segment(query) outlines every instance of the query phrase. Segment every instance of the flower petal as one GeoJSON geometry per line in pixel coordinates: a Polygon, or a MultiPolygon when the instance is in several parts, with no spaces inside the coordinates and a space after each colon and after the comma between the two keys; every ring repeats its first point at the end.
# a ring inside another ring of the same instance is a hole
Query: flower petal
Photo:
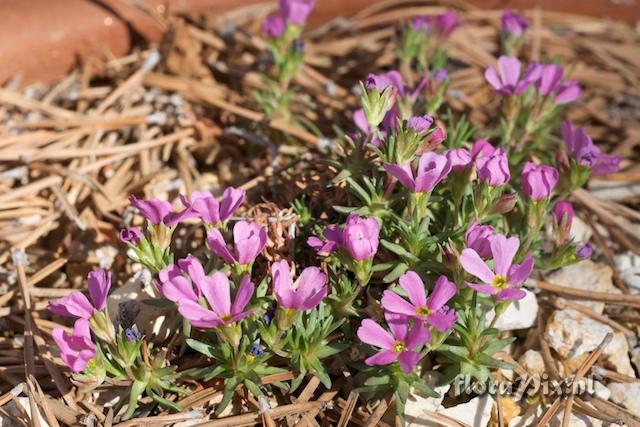
{"type": "Polygon", "coordinates": [[[255,287],[251,281],[250,275],[245,275],[241,280],[241,282],[236,293],[235,299],[231,309],[231,314],[235,315],[242,312],[245,308],[251,299],[253,295],[255,287]]]}
{"type": "Polygon", "coordinates": [[[448,302],[457,292],[457,288],[455,284],[448,280],[447,276],[441,275],[437,280],[434,288],[432,293],[430,294],[426,304],[428,308],[432,311],[436,311],[448,302]]]}
{"type": "Polygon", "coordinates": [[[51,313],[62,316],[83,318],[88,319],[93,315],[93,307],[85,295],[78,291],[74,291],[65,297],[53,301],[49,301],[48,305],[48,309],[51,313]]]}
{"type": "Polygon", "coordinates": [[[431,340],[431,334],[428,328],[424,326],[423,322],[416,322],[413,327],[409,332],[405,341],[406,347],[409,350],[413,350],[427,343],[431,340]]]}
{"type": "Polygon", "coordinates": [[[235,262],[235,258],[229,250],[226,245],[226,243],[220,231],[216,228],[213,228],[207,232],[207,241],[210,249],[219,257],[223,259],[226,263],[231,264],[235,262]]]}
{"type": "Polygon", "coordinates": [[[231,314],[230,285],[228,278],[223,272],[215,272],[213,275],[205,277],[203,281],[201,290],[211,308],[219,318],[231,314]]]}
{"type": "Polygon", "coordinates": [[[496,288],[488,284],[479,284],[467,282],[465,282],[466,286],[480,293],[491,295],[493,295],[497,293],[498,292],[496,288]]]}
{"type": "Polygon", "coordinates": [[[418,307],[424,306],[427,304],[427,300],[423,281],[415,271],[408,271],[399,278],[399,282],[404,291],[406,292],[412,304],[418,307]]]}
{"type": "Polygon", "coordinates": [[[365,360],[365,364],[370,366],[381,365],[386,365],[390,364],[394,362],[398,359],[398,354],[390,350],[382,350],[374,355],[369,357],[365,360]]]}
{"type": "Polygon", "coordinates": [[[111,284],[111,273],[103,269],[98,269],[89,273],[87,278],[89,294],[93,303],[93,306],[98,310],[102,310],[105,308],[108,294],[111,284]]]}
{"type": "Polygon", "coordinates": [[[374,321],[370,319],[364,319],[357,331],[358,338],[363,342],[383,349],[391,349],[395,340],[384,328],[374,321]]]}
{"type": "Polygon", "coordinates": [[[464,270],[468,273],[482,280],[486,283],[490,283],[493,280],[494,274],[480,257],[476,251],[467,247],[461,253],[459,260],[464,270]]]}
{"type": "Polygon", "coordinates": [[[403,351],[398,358],[401,368],[405,373],[410,373],[418,363],[420,354],[416,352],[410,351],[403,351]]]}
{"type": "Polygon", "coordinates": [[[221,221],[226,221],[233,213],[243,202],[246,195],[246,191],[241,189],[237,189],[233,187],[228,187],[223,193],[221,203],[220,201],[219,216],[221,221]]]}
{"type": "Polygon", "coordinates": [[[495,274],[507,277],[510,268],[514,257],[519,247],[519,239],[515,236],[508,238],[504,235],[496,234],[490,238],[490,242],[494,263],[494,268],[495,274]]]}
{"type": "Polygon", "coordinates": [[[533,270],[534,265],[534,261],[531,253],[530,252],[521,264],[513,264],[509,270],[508,279],[509,286],[518,285],[524,282],[531,274],[533,270]]]}
{"type": "Polygon", "coordinates": [[[457,315],[456,315],[454,310],[447,307],[441,307],[440,310],[429,315],[426,320],[430,324],[437,330],[440,332],[444,332],[448,330],[453,326],[457,319],[457,315]]]}
{"type": "Polygon", "coordinates": [[[389,163],[387,163],[383,166],[386,171],[400,182],[403,186],[412,191],[415,191],[415,184],[411,168],[409,164],[405,165],[400,165],[389,163]]]}
{"type": "Polygon", "coordinates": [[[520,300],[526,296],[526,292],[521,289],[512,288],[504,289],[497,293],[496,297],[495,297],[497,301],[514,300],[520,300]]]}
{"type": "Polygon", "coordinates": [[[202,328],[214,328],[223,324],[222,320],[213,312],[192,301],[184,300],[179,303],[178,310],[183,317],[189,321],[189,323],[195,327],[202,328]]]}
{"type": "Polygon", "coordinates": [[[384,310],[394,313],[400,314],[412,317],[417,317],[416,307],[411,304],[395,293],[389,290],[385,290],[382,297],[381,302],[384,310]]]}

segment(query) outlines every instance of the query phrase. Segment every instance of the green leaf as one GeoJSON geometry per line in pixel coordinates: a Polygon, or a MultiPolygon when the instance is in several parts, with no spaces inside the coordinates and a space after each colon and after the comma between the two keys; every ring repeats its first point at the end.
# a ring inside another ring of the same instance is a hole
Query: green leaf
{"type": "Polygon", "coordinates": [[[228,378],[225,382],[223,397],[221,401],[216,408],[215,415],[220,415],[228,405],[231,401],[235,391],[236,385],[237,387],[238,382],[236,378],[228,378]]]}
{"type": "Polygon", "coordinates": [[[196,351],[209,357],[217,359],[220,357],[216,354],[216,350],[211,346],[202,342],[190,338],[186,340],[187,345],[196,351]]]}
{"type": "Polygon", "coordinates": [[[152,399],[162,406],[173,411],[178,413],[182,411],[183,409],[178,405],[174,402],[167,399],[155,393],[151,394],[152,399]]]}
{"type": "Polygon", "coordinates": [[[488,355],[493,355],[515,341],[517,337],[509,337],[507,338],[490,343],[487,344],[482,347],[481,352],[488,355]]]}
{"type": "Polygon", "coordinates": [[[138,401],[144,392],[147,384],[144,381],[134,380],[130,387],[129,392],[128,407],[126,412],[123,417],[124,420],[131,418],[136,410],[138,405],[138,401]]]}

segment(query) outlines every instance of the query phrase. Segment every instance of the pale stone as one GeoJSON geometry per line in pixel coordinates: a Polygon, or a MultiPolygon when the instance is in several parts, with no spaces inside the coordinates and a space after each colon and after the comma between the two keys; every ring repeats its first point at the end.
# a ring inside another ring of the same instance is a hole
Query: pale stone
{"type": "Polygon", "coordinates": [[[624,407],[637,417],[640,417],[640,382],[636,382],[632,383],[611,383],[607,386],[611,392],[611,401],[624,407]]]}
{"type": "MultiPolygon", "coordinates": [[[[609,266],[604,264],[597,264],[589,260],[585,260],[561,269],[549,276],[548,281],[553,284],[576,289],[595,292],[611,292],[614,287],[612,278],[614,273],[609,266]]],[[[590,301],[566,297],[567,299],[587,307],[600,314],[604,311],[605,302],[590,301]]]]}
{"type": "Polygon", "coordinates": [[[518,359],[518,363],[531,375],[542,376],[546,371],[544,360],[541,353],[537,351],[533,350],[528,350],[518,359]]]}
{"type": "Polygon", "coordinates": [[[420,395],[416,390],[412,388],[408,399],[405,405],[405,415],[407,416],[408,426],[414,426],[416,427],[423,424],[415,424],[411,423],[411,419],[419,420],[423,420],[425,416],[425,413],[443,410],[442,402],[451,385],[448,384],[437,387],[436,385],[442,376],[440,373],[433,371],[424,374],[423,379],[435,392],[439,394],[439,397],[428,397],[420,395]]]}
{"type": "MultiPolygon", "coordinates": [[[[567,425],[569,427],[602,427],[603,424],[602,421],[585,415],[584,414],[572,412],[567,425]]],[[[564,411],[559,411],[549,421],[548,426],[553,427],[561,427],[563,424],[564,411]]]]}
{"type": "Polygon", "coordinates": [[[578,217],[574,216],[571,226],[569,234],[572,239],[576,242],[583,243],[589,241],[593,233],[591,227],[585,222],[578,217]]]}
{"type": "Polygon", "coordinates": [[[612,339],[603,351],[602,357],[618,372],[630,376],[635,376],[629,357],[629,348],[625,335],[619,332],[614,332],[612,328],[571,309],[566,309],[553,312],[547,324],[545,336],[550,346],[563,358],[569,360],[564,362],[570,372],[582,362],[587,353],[597,348],[608,332],[613,335],[612,339]]]}
{"type": "Polygon", "coordinates": [[[147,278],[144,271],[141,271],[136,274],[122,286],[116,289],[109,295],[107,305],[108,311],[111,319],[116,326],[119,310],[119,305],[128,301],[136,301],[139,305],[139,313],[135,320],[136,325],[141,332],[149,337],[155,335],[156,340],[162,341],[169,337],[169,328],[171,319],[167,319],[166,313],[160,308],[145,303],[144,301],[158,298],[157,293],[153,286],[145,285],[147,278]]]}
{"type": "MultiPolygon", "coordinates": [[[[438,411],[437,413],[464,423],[472,427],[486,427],[489,422],[494,402],[493,398],[488,394],[476,397],[467,402],[438,411]]],[[[436,427],[443,425],[437,422],[426,419],[413,419],[411,425],[415,427],[420,426],[436,427]]]]}
{"type": "MultiPolygon", "coordinates": [[[[525,297],[521,300],[513,301],[499,318],[496,322],[495,327],[502,331],[506,331],[530,328],[536,321],[538,310],[538,304],[535,294],[529,290],[523,289],[526,293],[525,297]]],[[[487,315],[487,322],[491,322],[494,316],[494,312],[490,311],[487,315]]]]}

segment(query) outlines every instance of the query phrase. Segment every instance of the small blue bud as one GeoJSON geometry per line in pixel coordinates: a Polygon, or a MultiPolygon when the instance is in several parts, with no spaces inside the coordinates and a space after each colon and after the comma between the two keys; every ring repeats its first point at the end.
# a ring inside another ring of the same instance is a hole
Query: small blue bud
{"type": "Polygon", "coordinates": [[[270,324],[274,317],[275,313],[275,306],[271,305],[266,310],[262,318],[263,322],[268,325],[270,324]]]}
{"type": "Polygon", "coordinates": [[[136,330],[132,328],[127,328],[124,332],[125,337],[128,341],[133,342],[137,341],[141,339],[141,333],[136,330]]]}
{"type": "Polygon", "coordinates": [[[264,351],[261,345],[257,342],[256,342],[254,343],[253,343],[250,349],[250,353],[254,356],[256,357],[261,355],[265,352],[264,351]]]}

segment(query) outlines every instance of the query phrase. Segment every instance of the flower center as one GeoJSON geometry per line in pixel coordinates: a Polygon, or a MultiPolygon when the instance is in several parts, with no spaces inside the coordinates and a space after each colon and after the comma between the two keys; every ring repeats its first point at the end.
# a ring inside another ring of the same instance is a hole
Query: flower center
{"type": "Polygon", "coordinates": [[[508,281],[506,277],[501,275],[497,275],[493,278],[492,282],[492,286],[496,288],[497,289],[503,289],[507,287],[508,285],[508,281]]]}
{"type": "Polygon", "coordinates": [[[222,316],[221,315],[221,320],[222,320],[226,323],[230,322],[232,319],[232,318],[231,314],[226,314],[222,316]]]}
{"type": "Polygon", "coordinates": [[[406,347],[404,342],[400,340],[397,340],[392,346],[392,351],[399,354],[400,353],[402,353],[405,349],[406,347]]]}
{"type": "Polygon", "coordinates": [[[425,306],[421,306],[421,307],[416,308],[416,312],[419,316],[424,317],[430,316],[431,312],[429,308],[425,306]]]}

